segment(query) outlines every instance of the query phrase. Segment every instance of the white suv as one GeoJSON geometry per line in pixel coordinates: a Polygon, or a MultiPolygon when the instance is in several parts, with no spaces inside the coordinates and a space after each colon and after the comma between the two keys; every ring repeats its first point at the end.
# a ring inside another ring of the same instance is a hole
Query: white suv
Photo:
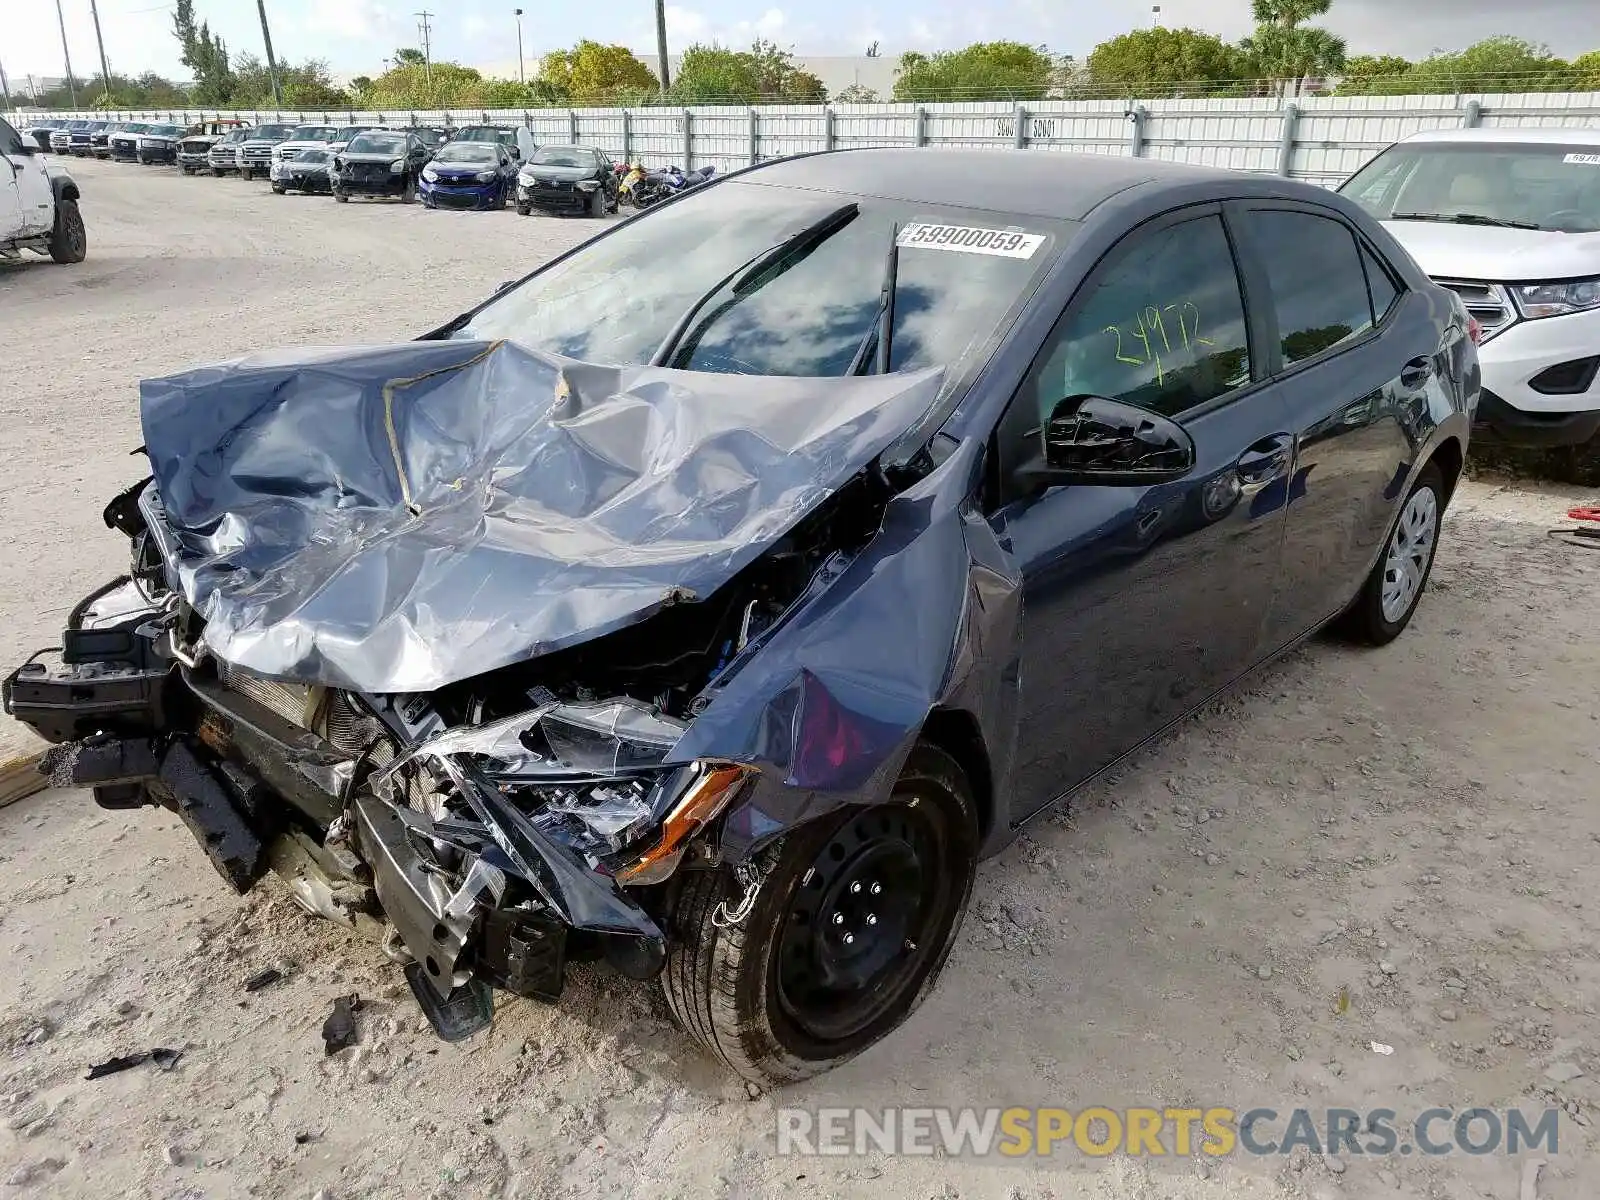
{"type": "Polygon", "coordinates": [[[79,187],[68,173],[49,170],[44,153],[35,142],[24,140],[12,125],[0,118],[0,259],[18,259],[24,249],[46,254],[59,263],[82,262],[86,255],[86,234],[78,205],[79,187]]]}
{"type": "Polygon", "coordinates": [[[1495,128],[1423,132],[1390,146],[1342,185],[1338,190],[1372,211],[1435,281],[1457,292],[1481,327],[1480,357],[1484,386],[1476,420],[1491,434],[1513,444],[1549,447],[1584,443],[1600,432],[1600,129],[1495,128]]]}

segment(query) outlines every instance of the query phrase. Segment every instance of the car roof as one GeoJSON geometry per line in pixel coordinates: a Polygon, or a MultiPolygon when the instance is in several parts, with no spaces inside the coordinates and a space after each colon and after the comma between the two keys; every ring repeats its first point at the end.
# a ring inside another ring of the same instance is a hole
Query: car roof
{"type": "Polygon", "coordinates": [[[1488,143],[1600,145],[1600,129],[1591,128],[1507,127],[1435,130],[1416,133],[1402,140],[1407,144],[1425,142],[1448,143],[1488,143]]]}
{"type": "Polygon", "coordinates": [[[736,177],[743,181],[876,196],[889,199],[1079,220],[1111,196],[1144,183],[1179,185],[1205,181],[1239,180],[1238,172],[1120,156],[1005,149],[880,149],[874,148],[803,155],[769,162],[736,177]]]}

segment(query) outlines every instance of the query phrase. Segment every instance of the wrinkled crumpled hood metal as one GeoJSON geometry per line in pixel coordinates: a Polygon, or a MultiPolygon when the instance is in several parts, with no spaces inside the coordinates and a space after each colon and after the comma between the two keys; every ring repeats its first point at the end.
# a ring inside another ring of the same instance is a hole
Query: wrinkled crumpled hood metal
{"type": "Polygon", "coordinates": [[[941,370],[846,379],[773,378],[584,364],[508,343],[459,340],[263,353],[142,383],[142,423],[155,483],[142,500],[172,585],[206,619],[205,643],[221,659],[266,675],[375,693],[427,691],[639,622],[665,604],[706,598],[875,457],[931,406],[942,382],[941,370]]]}

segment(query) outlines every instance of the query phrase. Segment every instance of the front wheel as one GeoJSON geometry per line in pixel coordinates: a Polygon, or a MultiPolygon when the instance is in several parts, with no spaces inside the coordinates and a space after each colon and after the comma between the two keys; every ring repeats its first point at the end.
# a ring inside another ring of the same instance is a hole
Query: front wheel
{"type": "Polygon", "coordinates": [[[531,205],[520,201],[515,204],[515,210],[518,215],[525,217],[531,215],[531,205]]]}
{"type": "Polygon", "coordinates": [[[218,178],[222,177],[225,173],[222,169],[213,167],[209,168],[211,176],[218,178]]]}
{"type": "Polygon", "coordinates": [[[979,843],[976,804],[962,769],[940,749],[926,742],[915,747],[889,799],[877,805],[848,807],[794,831],[755,857],[762,877],[753,906],[741,922],[729,918],[745,891],[730,868],[687,872],[671,905],[669,960],[661,978],[668,1006],[682,1028],[738,1075],[763,1085],[785,1084],[813,1076],[840,1064],[885,1037],[919,1007],[947,958],[971,893],[979,843]]]}
{"type": "Polygon", "coordinates": [[[407,204],[414,202],[416,198],[416,182],[414,178],[408,175],[403,183],[400,198],[401,202],[407,204]]]}
{"type": "Polygon", "coordinates": [[[1434,560],[1444,508],[1444,479],[1437,465],[1430,462],[1422,471],[1400,510],[1382,555],[1354,601],[1338,621],[1341,631],[1354,639],[1376,646],[1392,642],[1409,624],[1426,587],[1434,560]]]}
{"type": "Polygon", "coordinates": [[[273,184],[271,186],[273,194],[282,195],[286,194],[286,186],[279,184],[273,184]]]}
{"type": "Polygon", "coordinates": [[[246,182],[249,182],[253,180],[253,173],[251,169],[247,168],[241,168],[240,173],[241,179],[246,182]]]}
{"type": "Polygon", "coordinates": [[[50,257],[58,264],[81,263],[86,257],[87,247],[86,230],[76,200],[62,200],[57,204],[55,222],[49,245],[50,257]]]}
{"type": "Polygon", "coordinates": [[[348,203],[349,197],[347,193],[342,190],[335,188],[332,192],[335,200],[339,203],[348,203]]]}

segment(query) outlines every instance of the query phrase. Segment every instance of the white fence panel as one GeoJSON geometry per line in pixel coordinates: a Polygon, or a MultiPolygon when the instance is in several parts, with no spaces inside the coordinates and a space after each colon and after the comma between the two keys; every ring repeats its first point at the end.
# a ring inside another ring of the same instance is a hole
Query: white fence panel
{"type": "Polygon", "coordinates": [[[461,126],[482,123],[526,125],[539,143],[583,142],[652,166],[679,165],[686,169],[712,164],[725,171],[796,153],[865,146],[1023,148],[1048,151],[1137,156],[1255,172],[1279,172],[1328,186],[1344,179],[1390,143],[1418,131],[1476,125],[1492,127],[1600,128],[1600,92],[1430,96],[1124,100],[896,104],[844,104],[828,106],[592,109],[312,112],[186,110],[59,114],[182,123],[232,116],[256,122],[375,123],[461,126]]]}

